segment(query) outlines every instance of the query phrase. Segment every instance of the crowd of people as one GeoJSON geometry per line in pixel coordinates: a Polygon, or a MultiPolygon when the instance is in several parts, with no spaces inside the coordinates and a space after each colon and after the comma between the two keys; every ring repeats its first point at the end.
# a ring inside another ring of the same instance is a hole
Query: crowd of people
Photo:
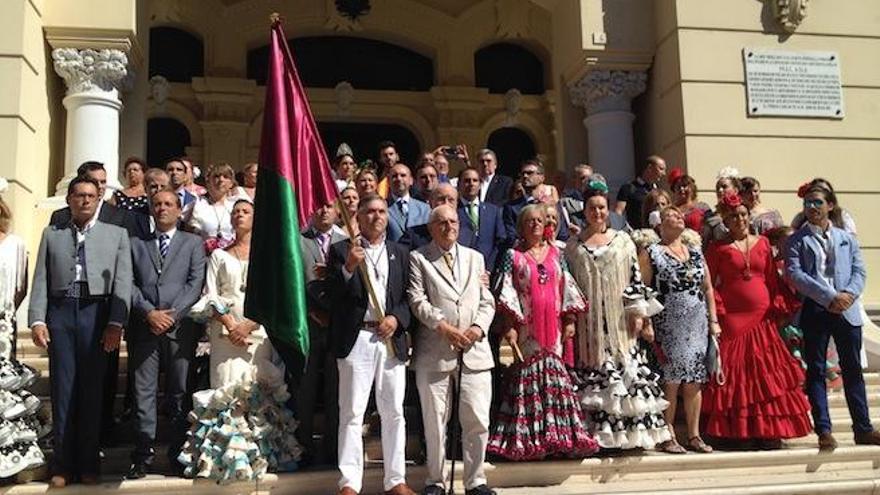
{"type": "MultiPolygon", "coordinates": [[[[129,365],[124,407],[130,413],[135,440],[128,480],[142,478],[153,470],[159,409],[169,417],[168,458],[174,474],[228,481],[258,479],[268,471],[293,471],[303,464],[338,466],[338,494],[359,494],[364,472],[364,417],[374,410],[380,420],[385,494],[407,494],[405,454],[407,430],[421,432],[427,472],[425,495],[443,494],[448,484],[447,449],[453,458],[460,447],[466,495],[491,495],[483,465],[487,455],[512,461],[584,457],[616,449],[655,449],[671,454],[712,452],[714,448],[779,448],[782,440],[816,433],[821,449],[834,449],[825,387],[839,370],[852,418],[855,443],[880,445],[880,435],[870,423],[861,364],[861,296],[866,276],[852,217],[840,206],[831,183],[818,177],[797,190],[804,207],[791,224],[761,202],[759,181],[727,167],[718,174],[715,207],[698,201],[695,179],[652,155],[612,202],[607,181],[588,164],[573,166],[569,184],[550,185],[540,158],[524,160],[515,179],[501,174],[493,150],[478,150],[473,165],[465,146],[444,146],[420,156],[414,167],[402,163],[393,142],[381,142],[376,160],[358,164],[349,146],[341,146],[333,163],[340,201],[316,209],[301,236],[308,305],[310,353],[304,370],[284,369],[285,354],[292,351],[244,313],[258,165],[246,164],[238,175],[228,163],[210,166],[200,187],[192,161],[178,157],[155,169],[135,157],[124,162],[126,186],[108,197],[103,164],[86,161],[68,187],[66,208],[56,211],[41,238],[27,316],[35,345],[49,350],[52,409],[52,486],[98,482],[101,445],[113,436],[119,341],[126,339],[129,365]],[[679,394],[687,428],[680,439],[675,428],[679,394]],[[421,410],[421,422],[406,423],[405,403],[421,410]],[[510,347],[514,363],[500,370],[500,348],[510,347]],[[158,403],[160,376],[164,376],[164,402],[158,403]]],[[[4,476],[43,462],[37,439],[49,432],[44,420],[32,416],[40,404],[24,390],[36,373],[15,360],[12,315],[27,291],[24,242],[8,233],[11,212],[0,199],[0,292],[3,314],[1,400],[21,405],[16,416],[0,418],[4,476]],[[12,467],[9,452],[25,460],[12,467]]]]}

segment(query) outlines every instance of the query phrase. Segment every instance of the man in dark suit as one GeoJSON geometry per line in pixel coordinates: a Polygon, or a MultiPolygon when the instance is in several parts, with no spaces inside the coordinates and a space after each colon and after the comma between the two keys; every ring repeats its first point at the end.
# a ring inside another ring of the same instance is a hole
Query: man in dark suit
{"type": "Polygon", "coordinates": [[[478,152],[477,156],[481,180],[479,198],[481,202],[490,203],[500,207],[504,206],[509,200],[513,183],[512,179],[497,172],[497,158],[494,152],[489,149],[483,149],[478,152]]]}
{"type": "Polygon", "coordinates": [[[103,379],[106,363],[105,353],[118,349],[131,298],[132,270],[128,235],[123,228],[98,221],[96,217],[100,188],[97,182],[88,177],[78,176],[72,180],[68,188],[67,201],[70,208],[70,222],[63,226],[52,224],[44,228],[38,253],[28,314],[34,344],[49,351],[54,449],[52,487],[61,488],[77,475],[84,484],[97,484],[100,466],[99,451],[99,436],[103,387],[94,385],[103,379]]]}
{"type": "MultiPolygon", "coordinates": [[[[97,182],[99,186],[99,195],[97,207],[97,219],[102,222],[127,228],[127,217],[126,212],[103,200],[106,193],[107,179],[107,174],[103,164],[96,161],[87,161],[80,165],[77,170],[77,176],[84,177],[88,177],[97,182]]],[[[71,210],[69,206],[54,211],[50,218],[50,225],[61,226],[67,226],[71,221],[71,210]]]]}
{"type": "MultiPolygon", "coordinates": [[[[524,206],[541,202],[539,198],[534,197],[533,193],[540,185],[544,184],[545,174],[543,165],[536,159],[530,159],[522,162],[519,179],[524,191],[523,197],[508,203],[503,209],[503,218],[508,242],[512,242],[517,238],[516,225],[517,217],[524,206]]],[[[557,236],[558,240],[566,241],[569,236],[567,222],[561,221],[557,236]]],[[[558,218],[565,218],[561,206],[557,203],[558,218]]]]}
{"type": "Polygon", "coordinates": [[[480,187],[480,174],[475,168],[466,168],[459,173],[458,185],[461,199],[457,207],[459,219],[459,244],[476,250],[483,255],[486,268],[491,271],[494,267],[499,248],[505,245],[506,233],[503,221],[501,208],[493,204],[480,201],[479,197],[480,187]]]}
{"type": "Polygon", "coordinates": [[[181,209],[178,196],[172,191],[160,191],[151,197],[151,209],[156,228],[152,239],[132,239],[131,255],[133,260],[134,286],[132,293],[132,315],[127,336],[130,366],[134,374],[136,412],[136,445],[132,455],[132,464],[126,477],[130,479],[143,478],[150,467],[154,456],[153,445],[156,435],[156,401],[161,360],[166,366],[165,395],[174,434],[169,443],[168,454],[171,465],[181,471],[176,458],[183,443],[187,426],[186,416],[189,410],[185,396],[189,366],[194,354],[196,341],[193,327],[187,316],[191,307],[200,297],[205,276],[205,255],[201,238],[193,234],[176,230],[181,209]]]}
{"type": "Polygon", "coordinates": [[[333,312],[331,318],[331,335],[339,373],[339,419],[338,464],[341,478],[338,484],[340,495],[355,495],[361,491],[363,474],[363,419],[372,387],[376,383],[376,405],[382,421],[382,435],[385,493],[392,495],[415,495],[405,482],[405,424],[403,403],[406,385],[404,364],[408,357],[405,329],[409,326],[411,317],[406,294],[409,281],[408,251],[404,246],[386,240],[385,233],[388,222],[388,204],[376,194],[361,198],[357,215],[361,236],[355,243],[344,241],[333,245],[330,252],[330,273],[333,278],[333,305],[341,310],[333,312]],[[364,270],[374,292],[375,300],[368,293],[363,275],[364,270]]]}
{"type": "MultiPolygon", "coordinates": [[[[154,221],[152,215],[135,212],[129,212],[129,229],[131,236],[146,240],[151,238],[155,229],[154,221]]],[[[151,168],[145,173],[144,186],[149,202],[153,195],[158,192],[164,190],[170,190],[170,179],[168,173],[159,168],[151,168]]]]}
{"type": "Polygon", "coordinates": [[[305,452],[306,460],[321,465],[336,462],[338,415],[337,402],[338,381],[335,355],[330,348],[329,327],[330,315],[333,310],[328,285],[328,264],[331,246],[346,239],[345,235],[333,228],[338,215],[335,206],[331,203],[316,210],[312,215],[309,227],[301,234],[301,245],[305,277],[307,285],[307,301],[309,316],[310,354],[305,372],[300,379],[296,393],[296,415],[299,422],[296,435],[305,452]],[[324,409],[323,436],[321,445],[316,447],[313,442],[314,420],[317,399],[319,395],[323,398],[324,409]]]}

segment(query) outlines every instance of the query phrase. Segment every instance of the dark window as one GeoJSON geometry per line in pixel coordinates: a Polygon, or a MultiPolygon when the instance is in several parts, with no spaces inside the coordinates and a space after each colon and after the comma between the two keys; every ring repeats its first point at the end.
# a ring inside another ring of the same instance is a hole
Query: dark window
{"type": "Polygon", "coordinates": [[[496,43],[483,48],[477,51],[474,56],[474,62],[476,86],[488,88],[490,93],[502,94],[515,88],[524,94],[543,94],[545,90],[543,64],[538,57],[525,48],[511,43],[496,43]]]}
{"type": "Polygon", "coordinates": [[[503,174],[512,177],[518,177],[521,161],[536,157],[536,149],[532,139],[528,134],[518,128],[510,127],[496,129],[489,137],[487,147],[495,152],[498,160],[498,169],[503,174]]]}
{"type": "Polygon", "coordinates": [[[376,162],[378,161],[378,152],[377,145],[382,141],[389,140],[395,143],[397,151],[402,162],[412,167],[420,152],[420,146],[418,140],[409,129],[400,125],[392,124],[319,122],[318,127],[331,162],[335,159],[337,147],[343,142],[347,143],[354,153],[355,160],[359,163],[368,158],[376,162]]]}
{"type": "Polygon", "coordinates": [[[171,82],[190,82],[193,77],[200,77],[204,75],[204,60],[203,43],[199,38],[185,31],[170,27],[152,27],[150,31],[149,76],[161,75],[171,82]]]}
{"type": "Polygon", "coordinates": [[[185,154],[185,148],[191,144],[191,138],[188,130],[185,125],[172,118],[150,118],[147,123],[147,162],[151,167],[164,166],[165,161],[176,156],[181,156],[185,154]]]}
{"type": "MultiPolygon", "coordinates": [[[[403,47],[375,40],[337,36],[307,37],[289,40],[290,45],[301,80],[305,87],[332,88],[342,81],[348,81],[357,89],[419,91],[427,91],[434,85],[434,67],[431,59],[403,47]]],[[[265,85],[268,69],[268,45],[249,50],[247,60],[247,78],[256,80],[259,85],[265,85]]]]}

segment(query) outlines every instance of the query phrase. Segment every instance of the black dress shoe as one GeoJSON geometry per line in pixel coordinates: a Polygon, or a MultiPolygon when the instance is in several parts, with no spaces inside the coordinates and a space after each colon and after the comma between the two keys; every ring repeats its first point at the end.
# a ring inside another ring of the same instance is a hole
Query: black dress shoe
{"type": "Polygon", "coordinates": [[[132,480],[142,479],[146,476],[148,467],[146,463],[140,462],[133,462],[125,476],[125,479],[132,480]]]}
{"type": "Polygon", "coordinates": [[[424,495],[445,495],[445,491],[441,486],[435,485],[430,485],[425,487],[422,493],[424,495]]]}
{"type": "Polygon", "coordinates": [[[494,490],[490,489],[487,485],[483,484],[471,489],[465,491],[465,495],[498,495],[494,490]]]}

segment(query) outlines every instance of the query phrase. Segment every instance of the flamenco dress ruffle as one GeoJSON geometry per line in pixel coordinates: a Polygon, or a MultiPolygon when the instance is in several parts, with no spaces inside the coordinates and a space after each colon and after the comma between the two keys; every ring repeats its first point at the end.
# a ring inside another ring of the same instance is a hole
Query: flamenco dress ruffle
{"type": "Polygon", "coordinates": [[[619,363],[609,358],[597,369],[575,369],[571,371],[581,404],[586,414],[589,433],[596,439],[601,447],[626,449],[641,448],[648,449],[671,438],[663,413],[668,404],[658,383],[659,376],[650,369],[643,354],[636,345],[631,350],[625,362],[619,363]]]}
{"type": "Polygon", "coordinates": [[[14,476],[20,472],[40,466],[45,463],[45,457],[38,444],[39,439],[45,436],[52,429],[38,417],[41,404],[39,399],[25,390],[37,380],[39,374],[36,370],[13,359],[0,358],[0,479],[14,476]]]}
{"type": "Polygon", "coordinates": [[[505,390],[488,445],[488,452],[516,461],[538,460],[551,456],[562,456],[581,459],[598,451],[598,444],[587,432],[584,415],[564,363],[555,353],[541,349],[524,361],[512,366],[505,390]]]}
{"type": "Polygon", "coordinates": [[[812,428],[809,416],[810,406],[802,390],[804,379],[804,371],[797,361],[788,351],[780,338],[775,325],[769,317],[758,320],[752,329],[733,337],[727,334],[722,334],[720,345],[722,364],[726,377],[725,385],[719,385],[711,380],[703,393],[703,422],[706,434],[714,437],[733,439],[774,439],[802,437],[810,433],[812,428]]]}
{"type": "Polygon", "coordinates": [[[268,472],[296,471],[301,449],[293,434],[297,424],[292,413],[284,404],[290,397],[284,384],[272,388],[260,382],[242,382],[193,394],[194,408],[189,417],[191,427],[187,435],[187,440],[178,459],[185,467],[185,474],[190,477],[201,477],[213,479],[222,484],[240,481],[260,480],[268,472]]]}

